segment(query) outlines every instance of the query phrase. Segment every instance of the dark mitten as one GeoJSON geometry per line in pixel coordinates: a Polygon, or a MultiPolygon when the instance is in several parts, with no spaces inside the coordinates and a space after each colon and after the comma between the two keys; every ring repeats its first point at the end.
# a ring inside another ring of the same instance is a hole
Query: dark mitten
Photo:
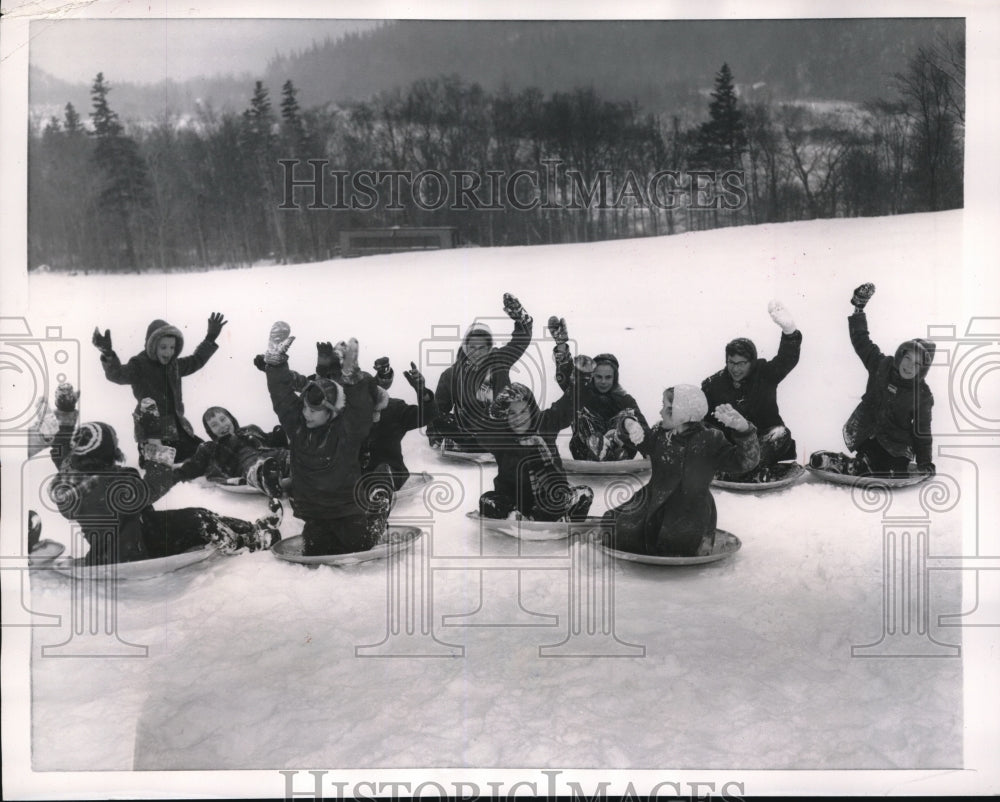
{"type": "Polygon", "coordinates": [[[875,291],[875,285],[871,283],[865,283],[855,288],[851,301],[852,304],[858,312],[862,311],[867,303],[873,295],[875,291]]]}
{"type": "Polygon", "coordinates": [[[113,351],[110,330],[106,329],[102,336],[99,330],[96,326],[92,336],[92,342],[94,346],[98,348],[102,356],[109,356],[113,351]]]}
{"type": "Polygon", "coordinates": [[[389,357],[382,357],[374,361],[374,368],[376,381],[379,386],[386,390],[390,388],[393,382],[394,376],[394,371],[390,364],[389,357]]]}
{"type": "Polygon", "coordinates": [[[206,339],[214,343],[221,332],[223,327],[228,321],[224,320],[224,316],[220,313],[212,313],[208,320],[206,339]]]}

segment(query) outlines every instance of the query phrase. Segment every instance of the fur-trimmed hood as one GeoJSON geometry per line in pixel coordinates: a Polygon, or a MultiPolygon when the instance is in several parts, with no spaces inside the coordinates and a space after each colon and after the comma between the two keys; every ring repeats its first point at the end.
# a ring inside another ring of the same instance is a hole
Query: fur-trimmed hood
{"type": "Polygon", "coordinates": [[[180,329],[160,319],[156,319],[149,324],[146,334],[145,353],[149,359],[156,361],[156,349],[161,338],[169,336],[175,338],[176,344],[174,360],[180,355],[183,349],[184,339],[180,329]]]}

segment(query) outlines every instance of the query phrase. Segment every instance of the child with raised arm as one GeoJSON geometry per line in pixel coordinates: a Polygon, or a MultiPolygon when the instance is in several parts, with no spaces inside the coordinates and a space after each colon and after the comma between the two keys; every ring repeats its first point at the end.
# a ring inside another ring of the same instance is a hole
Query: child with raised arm
{"type": "Polygon", "coordinates": [[[308,555],[338,554],[368,550],[378,544],[385,535],[391,496],[382,485],[365,490],[359,456],[361,447],[371,430],[375,406],[374,379],[370,374],[360,371],[357,364],[358,344],[354,338],[347,343],[339,381],[320,377],[309,381],[299,395],[294,388],[294,377],[287,365],[287,350],[294,340],[287,323],[279,321],[272,326],[265,356],[267,385],[275,411],[289,442],[291,470],[290,499],[295,516],[304,520],[304,553],[308,555]]]}
{"type": "Polygon", "coordinates": [[[101,353],[101,364],[107,379],[117,384],[129,385],[137,402],[133,415],[135,438],[140,450],[140,466],[143,460],[143,444],[151,442],[175,449],[177,460],[182,461],[192,456],[202,440],[196,436],[184,413],[181,379],[202,368],[218,348],[216,340],[226,322],[221,313],[213,313],[209,318],[206,336],[191,356],[181,357],[185,339],[179,329],[161,320],[153,320],[147,328],[144,349],[123,365],[112,347],[110,329],[102,335],[96,327],[91,340],[101,353]]]}
{"type": "Polygon", "coordinates": [[[650,457],[652,472],[649,482],[626,503],[605,513],[604,521],[608,525],[611,542],[617,550],[660,556],[692,556],[711,553],[715,543],[717,513],[710,486],[717,471],[745,473],[755,466],[759,458],[759,446],[755,427],[729,404],[721,404],[715,409],[714,417],[729,430],[729,436],[703,423],[709,406],[703,392],[693,385],[678,385],[664,390],[660,421],[652,427],[651,434],[640,447],[641,452],[650,457]]]}
{"type": "Polygon", "coordinates": [[[915,459],[919,473],[934,475],[931,426],[933,396],[925,381],[936,351],[935,342],[916,338],[901,343],[892,356],[886,355],[871,341],[864,308],[875,292],[874,284],[866,283],[856,288],[851,299],[854,311],[848,318],[848,328],[852,346],[868,372],[866,388],[861,401],[843,427],[844,441],[850,451],[855,452],[854,458],[834,452],[815,452],[809,461],[813,468],[861,476],[904,477],[909,476],[909,462],[915,459]]]}
{"type": "MultiPolygon", "coordinates": [[[[114,429],[104,422],[90,422],[77,426],[75,404],[78,396],[68,384],[62,384],[56,391],[56,407],[66,413],[58,421],[58,428],[51,442],[51,457],[59,472],[49,487],[49,495],[62,515],[80,526],[90,549],[84,559],[89,564],[125,562],[173,555],[210,542],[231,553],[245,547],[251,549],[268,548],[280,539],[281,503],[271,500],[271,513],[254,523],[219,515],[202,507],[157,511],[151,506],[181,480],[175,469],[152,458],[146,459],[147,469],[144,476],[133,468],[125,467],[114,429]]],[[[159,452],[167,447],[157,446],[159,452]]]]}
{"type": "Polygon", "coordinates": [[[521,358],[531,341],[533,320],[513,294],[505,293],[503,297],[504,312],[515,322],[511,340],[501,348],[494,347],[492,333],[483,326],[470,328],[464,338],[455,362],[441,374],[435,394],[439,416],[427,426],[427,435],[432,446],[445,449],[482,453],[490,450],[488,440],[499,424],[490,417],[490,407],[499,392],[510,383],[510,368],[521,358]]]}
{"type": "Polygon", "coordinates": [[[721,477],[732,481],[765,482],[774,478],[775,465],[780,461],[795,459],[796,445],[778,410],[777,387],[799,362],[802,335],[787,309],[779,301],[770,301],[768,311],[772,319],[782,330],[777,355],[770,361],[759,357],[753,341],[743,337],[732,340],[725,347],[726,367],[704,380],[701,386],[710,407],[705,422],[716,428],[722,428],[712,414],[721,403],[730,405],[755,427],[759,436],[760,460],[754,471],[744,474],[725,474],[721,477]]]}
{"type": "MultiPolygon", "coordinates": [[[[613,354],[601,353],[593,358],[594,369],[581,386],[578,412],[572,424],[573,435],[568,446],[574,459],[607,462],[633,459],[639,446],[649,432],[649,427],[634,398],[626,392],[619,382],[619,362],[613,354]]],[[[573,373],[573,362],[568,357],[568,332],[565,319],[552,316],[548,322],[548,327],[556,343],[553,353],[556,369],[556,380],[561,389],[566,390],[573,373]]]]}

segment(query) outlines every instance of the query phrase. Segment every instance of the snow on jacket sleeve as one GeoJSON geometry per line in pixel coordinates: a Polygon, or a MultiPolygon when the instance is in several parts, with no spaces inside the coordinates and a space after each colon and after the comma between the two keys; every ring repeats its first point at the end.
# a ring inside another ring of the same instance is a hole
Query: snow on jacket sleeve
{"type": "Polygon", "coordinates": [[[776,356],[765,363],[765,372],[775,384],[783,380],[799,362],[802,339],[802,333],[797,330],[791,334],[786,334],[782,332],[779,343],[779,348],[776,356]]]}
{"type": "Polygon", "coordinates": [[[180,377],[189,375],[195,372],[204,366],[211,357],[218,349],[218,344],[206,339],[198,345],[193,354],[184,357],[180,357],[177,362],[180,377]]]}
{"type": "Polygon", "coordinates": [[[876,345],[870,339],[866,315],[862,313],[856,313],[848,317],[850,339],[855,351],[869,373],[875,371],[884,355],[876,345]]]}
{"type": "Polygon", "coordinates": [[[452,393],[452,377],[454,373],[454,366],[449,366],[441,375],[435,393],[435,400],[439,414],[445,414],[452,411],[454,405],[454,401],[452,393]]]}
{"type": "Polygon", "coordinates": [[[744,473],[756,467],[760,459],[760,449],[756,427],[751,424],[748,430],[744,432],[732,431],[732,443],[721,432],[717,435],[718,449],[714,461],[716,471],[730,473],[744,473]]]}
{"type": "Polygon", "coordinates": [[[515,364],[525,352],[532,339],[533,322],[526,326],[516,320],[510,341],[502,347],[494,350],[490,357],[497,363],[509,367],[515,364]]]}
{"type": "Polygon", "coordinates": [[[265,371],[268,389],[272,401],[272,405],[281,425],[290,436],[298,427],[301,410],[301,402],[293,387],[294,377],[286,362],[278,365],[268,365],[265,371]]]}

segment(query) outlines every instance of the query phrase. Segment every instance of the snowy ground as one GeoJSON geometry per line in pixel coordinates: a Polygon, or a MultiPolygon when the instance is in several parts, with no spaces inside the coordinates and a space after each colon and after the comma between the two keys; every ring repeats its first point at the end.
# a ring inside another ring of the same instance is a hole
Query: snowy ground
{"type": "MultiPolygon", "coordinates": [[[[33,575],[28,598],[34,612],[63,615],[64,626],[34,629],[31,667],[32,763],[35,770],[280,768],[287,767],[518,767],[814,769],[943,769],[963,766],[963,659],[852,658],[852,646],[877,643],[883,635],[883,513],[862,510],[848,489],[809,481],[779,493],[754,497],[716,492],[720,526],[740,536],[743,550],[724,563],[681,569],[621,563],[613,567],[615,649],[644,646],[644,656],[541,658],[538,650],[568,637],[572,559],[598,559],[590,544],[565,541],[531,544],[479,531],[464,515],[493,478],[489,469],[437,462],[422,436],[412,433],[404,443],[410,470],[430,470],[458,494],[447,512],[418,498],[400,502],[395,517],[429,524],[407,567],[429,554],[430,621],[436,641],[464,649],[461,657],[372,659],[356,656],[354,647],[380,643],[387,631],[387,564],[312,570],[259,553],[223,558],[154,581],[119,585],[117,630],[122,641],[149,646],[147,659],[44,659],[39,647],[68,640],[72,582],[53,573],[33,575]],[[460,569],[446,557],[509,556],[512,568],[460,569]],[[552,567],[515,571],[519,545],[522,564],[549,555],[552,567]]],[[[536,319],[536,342],[519,377],[554,399],[545,319],[564,315],[580,352],[613,351],[621,359],[621,381],[654,420],[665,386],[697,382],[723,366],[723,344],[734,336],[750,336],[763,356],[773,357],[780,333],[765,311],[771,297],[785,301],[804,334],[801,362],[780,389],[780,406],[801,454],[841,446],[840,427],[864,390],[865,373],[849,344],[846,325],[851,289],[865,279],[879,286],[868,312],[873,338],[887,352],[932,324],[964,325],[960,280],[963,213],[800,223],[588,245],[462,250],[180,276],[33,277],[29,287],[44,324],[64,323],[63,335],[81,341],[81,417],[113,424],[132,462],[130,391],[105,381],[88,338],[94,325],[110,329],[122,359],[140,350],[148,321],[159,316],[183,328],[188,352],[200,340],[209,312],[220,310],[229,318],[218,353],[202,371],[184,380],[186,411],[200,432],[200,413],[211,404],[226,405],[241,422],[274,425],[263,377],[251,364],[275,318],[289,321],[298,339],[291,352],[292,367],[311,370],[315,341],[359,337],[364,366],[385,353],[397,368],[396,396],[413,399],[399,372],[414,359],[434,384],[457,332],[486,319],[502,341],[511,328],[500,307],[503,291],[515,292],[536,319]]],[[[931,572],[928,643],[961,644],[961,628],[939,626],[938,616],[963,611],[959,571],[931,572]]],[[[158,506],[203,506],[252,519],[263,512],[263,502],[194,483],[174,490],[158,506]]],[[[960,507],[929,515],[930,552],[961,553],[964,513],[960,507]]],[[[25,467],[23,495],[28,505],[50,466],[42,456],[25,467]]],[[[930,372],[937,421],[948,418],[947,371],[930,372]]],[[[897,491],[890,514],[922,515],[920,490],[897,491]]],[[[43,536],[70,544],[68,523],[45,512],[43,536]]],[[[595,512],[601,512],[620,490],[597,478],[595,512]]],[[[939,471],[967,483],[960,461],[939,457],[939,471]]],[[[302,524],[288,515],[282,530],[295,535],[302,524]]]]}

